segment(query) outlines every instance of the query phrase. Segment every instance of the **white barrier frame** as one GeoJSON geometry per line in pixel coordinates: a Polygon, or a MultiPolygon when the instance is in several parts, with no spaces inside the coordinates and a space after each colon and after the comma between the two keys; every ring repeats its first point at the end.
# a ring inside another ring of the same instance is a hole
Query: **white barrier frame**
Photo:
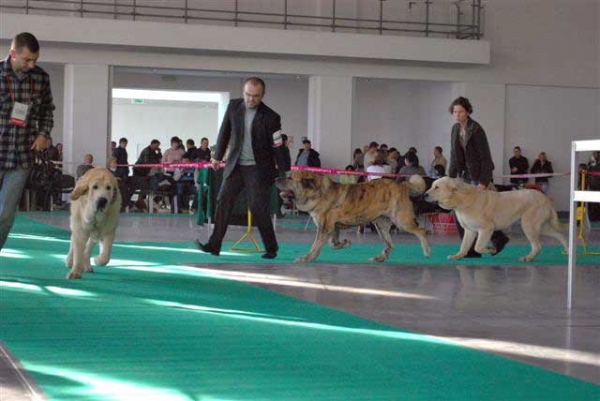
{"type": "Polygon", "coordinates": [[[584,151],[600,151],[600,140],[583,140],[579,141],[572,141],[571,158],[571,174],[570,197],[569,237],[569,254],[567,288],[567,307],[569,314],[572,309],[573,283],[573,270],[576,260],[576,245],[575,241],[576,221],[576,202],[588,202],[600,203],[600,191],[586,191],[576,190],[579,172],[576,160],[576,153],[584,151]]]}

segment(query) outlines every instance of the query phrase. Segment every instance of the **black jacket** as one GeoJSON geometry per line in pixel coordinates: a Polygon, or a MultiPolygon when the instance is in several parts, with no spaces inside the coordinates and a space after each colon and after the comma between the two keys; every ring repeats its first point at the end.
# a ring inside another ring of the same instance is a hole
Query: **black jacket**
{"type": "MultiPolygon", "coordinates": [[[[518,158],[514,157],[509,159],[509,166],[511,170],[511,175],[523,175],[528,173],[529,169],[529,163],[527,158],[522,156],[518,158]],[[515,166],[518,170],[513,173],[512,170],[515,166]]],[[[512,183],[524,183],[528,182],[528,178],[511,178],[510,181],[512,183]]]]}
{"type": "MultiPolygon", "coordinates": [[[[554,173],[553,169],[552,164],[551,162],[547,161],[542,165],[539,159],[536,159],[531,169],[531,174],[535,174],[550,173],[548,174],[554,173]]],[[[536,183],[543,182],[548,182],[548,177],[536,177],[535,180],[536,183]]]]}
{"type": "Polygon", "coordinates": [[[494,166],[485,132],[481,126],[473,119],[469,118],[466,127],[466,145],[463,149],[460,138],[460,124],[456,123],[452,128],[451,135],[451,149],[450,166],[448,175],[452,178],[459,177],[474,181],[487,186],[492,181],[494,166]]]}
{"type": "MultiPolygon", "coordinates": [[[[254,156],[260,179],[272,183],[278,174],[277,166],[282,171],[286,171],[283,150],[279,136],[281,129],[281,119],[279,115],[263,103],[260,103],[252,124],[252,145],[254,156]],[[275,139],[279,139],[279,143],[275,143],[275,139]]],[[[243,99],[239,98],[230,101],[219,132],[216,149],[213,156],[214,160],[223,160],[227,148],[229,148],[223,179],[229,176],[237,164],[240,156],[243,141],[245,106],[243,99]]]]}
{"type": "MultiPolygon", "coordinates": [[[[311,148],[309,151],[309,153],[307,161],[307,166],[312,167],[321,167],[320,155],[318,152],[311,148]]],[[[298,164],[298,158],[299,160],[301,154],[306,150],[302,148],[301,150],[300,148],[295,164],[298,164]]]]}

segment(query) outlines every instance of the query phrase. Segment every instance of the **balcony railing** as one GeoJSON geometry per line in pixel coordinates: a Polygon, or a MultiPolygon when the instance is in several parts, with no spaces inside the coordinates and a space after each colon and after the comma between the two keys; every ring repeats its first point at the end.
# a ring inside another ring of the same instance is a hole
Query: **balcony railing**
{"type": "Polygon", "coordinates": [[[85,18],[106,18],[122,20],[176,22],[190,24],[198,23],[219,25],[341,32],[348,32],[368,34],[420,36],[478,40],[483,37],[484,8],[479,0],[323,0],[112,0],[1,0],[0,12],[11,13],[78,17],[85,18]]]}

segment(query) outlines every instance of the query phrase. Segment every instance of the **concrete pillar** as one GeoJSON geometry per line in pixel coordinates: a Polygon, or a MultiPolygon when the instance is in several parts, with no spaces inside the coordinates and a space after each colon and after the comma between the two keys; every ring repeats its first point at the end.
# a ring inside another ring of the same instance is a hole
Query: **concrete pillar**
{"type": "Polygon", "coordinates": [[[87,153],[94,155],[94,166],[105,166],[108,154],[109,140],[109,116],[111,95],[110,90],[110,67],[106,65],[84,64],[66,64],[65,68],[64,91],[64,126],[63,139],[65,171],[75,173],[77,165],[83,163],[83,156],[87,153]]]}
{"type": "Polygon", "coordinates": [[[352,115],[354,92],[354,78],[345,76],[315,76],[309,78],[308,113],[308,137],[312,143],[312,147],[321,154],[322,167],[344,168],[351,160],[351,147],[352,115]]]}

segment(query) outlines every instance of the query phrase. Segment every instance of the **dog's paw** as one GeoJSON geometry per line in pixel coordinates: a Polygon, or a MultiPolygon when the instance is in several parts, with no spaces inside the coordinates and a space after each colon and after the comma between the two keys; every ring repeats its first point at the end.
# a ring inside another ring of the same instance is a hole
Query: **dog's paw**
{"type": "Polygon", "coordinates": [[[351,245],[351,241],[347,240],[349,239],[344,239],[343,241],[332,244],[331,245],[331,249],[337,250],[346,248],[351,245]]]}
{"type": "Polygon", "coordinates": [[[82,277],[82,276],[81,272],[78,272],[70,271],[67,276],[66,278],[69,279],[81,279],[82,277]]]}
{"type": "Polygon", "coordinates": [[[310,262],[314,260],[314,258],[312,258],[308,255],[304,255],[306,256],[299,257],[295,259],[295,262],[310,262]]]}
{"type": "Polygon", "coordinates": [[[94,257],[94,262],[96,266],[106,266],[110,260],[110,257],[103,257],[100,255],[98,255],[95,259],[94,257]]]}
{"type": "Polygon", "coordinates": [[[454,255],[450,255],[446,258],[449,260],[458,260],[463,258],[464,257],[460,254],[456,254],[454,255]]]}
{"type": "Polygon", "coordinates": [[[385,262],[387,259],[387,257],[383,256],[376,256],[378,257],[373,257],[369,259],[370,261],[375,262],[382,263],[380,262],[385,262]]]}
{"type": "Polygon", "coordinates": [[[523,256],[525,257],[521,257],[518,259],[522,262],[529,262],[533,261],[534,258],[532,258],[528,256],[523,256]]]}
{"type": "Polygon", "coordinates": [[[94,273],[94,270],[92,266],[90,265],[84,267],[84,271],[88,273],[94,273]]]}

